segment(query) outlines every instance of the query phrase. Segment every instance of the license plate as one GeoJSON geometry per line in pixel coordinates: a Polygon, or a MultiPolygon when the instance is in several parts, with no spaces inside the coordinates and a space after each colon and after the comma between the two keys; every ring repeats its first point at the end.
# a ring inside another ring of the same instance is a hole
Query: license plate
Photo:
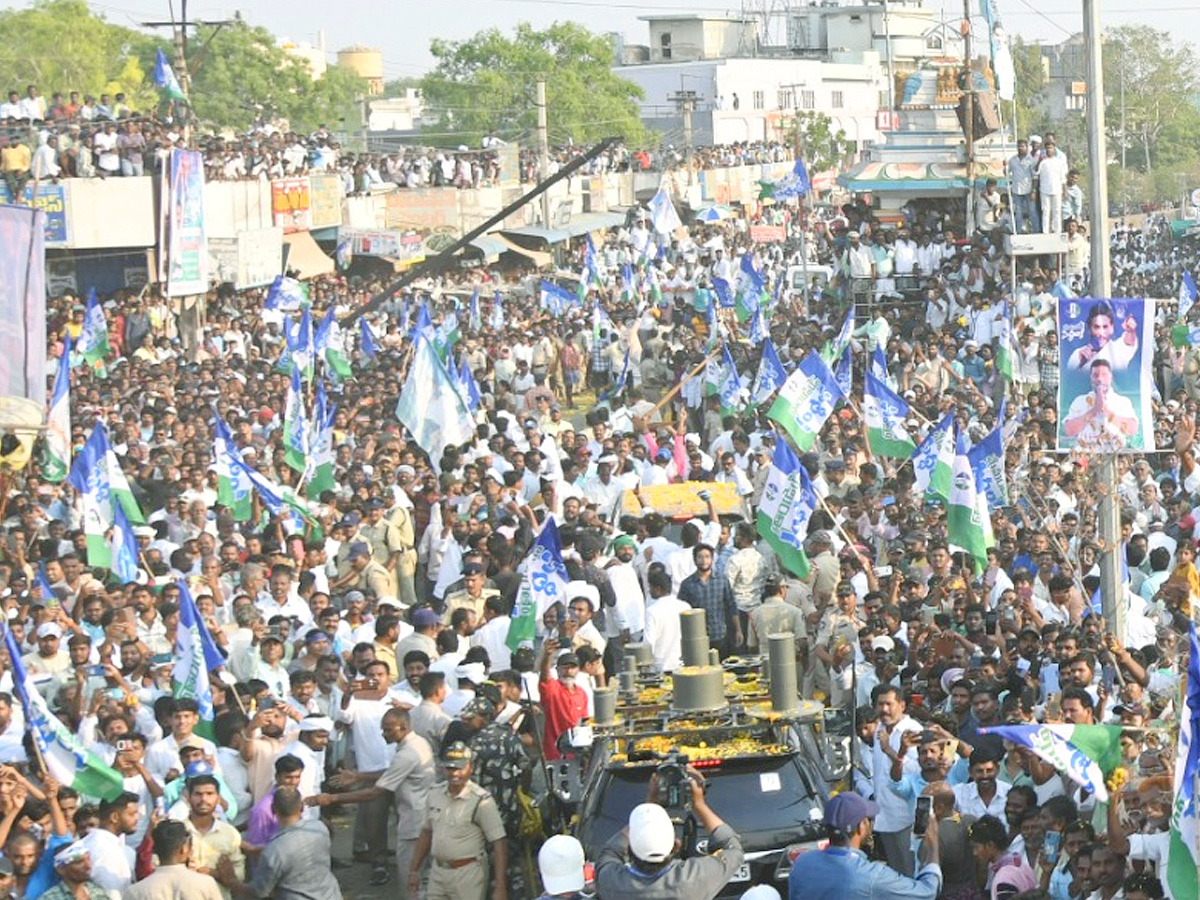
{"type": "Polygon", "coordinates": [[[748,863],[742,863],[729,880],[731,882],[746,882],[750,880],[751,876],[750,867],[748,863]]]}

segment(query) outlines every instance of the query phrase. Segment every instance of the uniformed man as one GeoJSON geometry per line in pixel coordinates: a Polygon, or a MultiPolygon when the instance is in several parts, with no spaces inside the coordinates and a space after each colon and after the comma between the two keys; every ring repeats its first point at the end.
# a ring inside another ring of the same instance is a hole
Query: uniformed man
{"type": "Polygon", "coordinates": [[[484,587],[485,577],[483,566],[476,562],[468,562],[463,567],[463,585],[462,589],[446,594],[445,607],[442,618],[444,624],[449,627],[454,610],[464,608],[474,612],[476,622],[481,622],[483,618],[484,608],[488,598],[500,595],[498,590],[484,587]]]}
{"type": "Polygon", "coordinates": [[[514,897],[528,897],[521,839],[521,810],[518,800],[518,788],[527,782],[532,762],[511,725],[495,722],[495,706],[481,696],[471,703],[464,712],[477,708],[480,726],[472,736],[470,743],[477,760],[474,777],[476,782],[493,796],[501,813],[508,842],[508,867],[507,882],[514,897]]]}
{"type": "Polygon", "coordinates": [[[768,635],[789,632],[795,637],[797,655],[801,654],[802,646],[807,640],[807,628],[804,615],[800,608],[785,601],[787,589],[786,584],[778,575],[769,575],[765,581],[760,605],[750,612],[748,646],[755,651],[765,651],[768,635]]]}
{"type": "Polygon", "coordinates": [[[399,530],[384,517],[385,502],[379,498],[371,498],[365,505],[366,517],[359,529],[359,535],[370,547],[372,559],[382,564],[395,575],[400,558],[405,548],[399,530]]]}
{"type": "Polygon", "coordinates": [[[507,854],[504,824],[492,794],[470,781],[474,753],[465,743],[455,741],[444,748],[441,759],[447,782],[433,788],[428,796],[425,823],[417,844],[408,875],[408,890],[414,896],[419,887],[421,868],[427,856],[431,861],[426,900],[484,900],[488,884],[488,847],[492,852],[492,867],[495,873],[492,883],[491,900],[507,900],[506,872],[507,854]]]}
{"type": "Polygon", "coordinates": [[[853,692],[842,688],[842,678],[836,676],[845,669],[855,664],[855,649],[858,639],[858,632],[865,624],[857,615],[857,596],[851,582],[846,580],[838,583],[835,591],[837,607],[823,616],[813,644],[814,653],[822,665],[814,665],[810,671],[813,678],[813,690],[828,690],[826,694],[832,706],[843,706],[853,702],[853,692]]]}
{"type": "Polygon", "coordinates": [[[372,558],[370,546],[365,540],[351,545],[349,552],[350,567],[356,578],[352,586],[360,591],[368,593],[377,599],[385,596],[398,597],[398,588],[395,576],[387,567],[372,558]]]}

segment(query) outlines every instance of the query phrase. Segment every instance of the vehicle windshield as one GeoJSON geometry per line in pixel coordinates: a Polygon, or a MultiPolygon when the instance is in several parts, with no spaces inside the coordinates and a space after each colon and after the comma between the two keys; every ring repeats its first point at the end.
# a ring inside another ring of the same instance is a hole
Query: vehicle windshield
{"type": "MultiPolygon", "coordinates": [[[[820,822],[823,801],[793,755],[727,761],[718,768],[703,771],[708,780],[707,801],[714,811],[739,834],[745,850],[770,849],[811,837],[810,829],[820,822]]],[[[583,811],[579,839],[593,855],[618,831],[627,825],[629,812],[646,798],[647,786],[653,767],[638,767],[612,770],[599,785],[603,794],[595,808],[583,811]]]]}

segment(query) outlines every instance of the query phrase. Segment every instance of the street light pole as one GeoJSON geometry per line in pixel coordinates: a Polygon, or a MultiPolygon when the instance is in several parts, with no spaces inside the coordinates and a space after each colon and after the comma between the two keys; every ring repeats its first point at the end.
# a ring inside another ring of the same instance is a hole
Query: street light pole
{"type": "MultiPolygon", "coordinates": [[[[1087,90],[1086,109],[1089,155],[1089,175],[1091,195],[1091,295],[1098,298],[1112,297],[1110,259],[1107,184],[1107,157],[1099,0],[1083,0],[1084,35],[1087,60],[1087,90]]],[[[1120,555],[1122,551],[1116,481],[1116,454],[1106,453],[1099,458],[1098,479],[1106,489],[1100,496],[1098,526],[1103,549],[1100,561],[1102,613],[1109,628],[1123,645],[1125,641],[1124,605],[1121,593],[1120,555]]]]}

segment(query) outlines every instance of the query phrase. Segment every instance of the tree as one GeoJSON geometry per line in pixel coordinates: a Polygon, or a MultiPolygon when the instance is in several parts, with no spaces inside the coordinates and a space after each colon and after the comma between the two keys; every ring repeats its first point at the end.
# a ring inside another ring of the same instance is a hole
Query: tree
{"type": "Polygon", "coordinates": [[[306,63],[277,45],[274,36],[264,28],[251,26],[239,18],[234,23],[220,28],[202,27],[193,41],[189,68],[192,79],[190,98],[195,113],[200,120],[219,127],[248,128],[258,117],[286,119],[293,130],[309,131],[321,124],[335,125],[343,120],[357,128],[360,121],[359,103],[367,95],[366,81],[344,67],[331,66],[319,79],[314,80],[306,63]]]}
{"type": "Polygon", "coordinates": [[[821,172],[839,166],[854,149],[843,129],[832,131],[832,120],[828,115],[817,111],[799,111],[789,121],[785,128],[785,141],[794,146],[799,128],[800,154],[810,172],[821,172]]]}
{"type": "Polygon", "coordinates": [[[434,40],[430,45],[436,68],[421,80],[427,111],[439,120],[433,131],[455,133],[463,142],[475,143],[489,132],[510,140],[529,135],[536,127],[535,82],[546,81],[548,127],[553,143],[568,140],[587,144],[605,136],[618,135],[637,143],[644,133],[635,101],[644,95],[639,86],[612,73],[613,52],[608,40],[568,21],[537,32],[527,23],[519,24],[511,38],[492,28],[463,41],[434,40]]]}
{"type": "Polygon", "coordinates": [[[1019,37],[1015,37],[1010,46],[1016,79],[1014,133],[1021,137],[1048,128],[1048,117],[1044,110],[1044,89],[1047,82],[1045,63],[1040,49],[1037,45],[1027,44],[1019,37]]]}
{"type": "Polygon", "coordinates": [[[1158,164],[1194,161],[1197,157],[1194,139],[1200,117],[1190,100],[1200,89],[1200,81],[1196,73],[1197,58],[1190,45],[1176,41],[1170,33],[1141,25],[1125,25],[1106,31],[1104,38],[1104,78],[1108,102],[1106,114],[1112,148],[1118,156],[1124,148],[1126,164],[1149,172],[1158,164]]]}
{"type": "Polygon", "coordinates": [[[154,104],[156,96],[153,85],[146,80],[144,61],[154,59],[155,37],[110,23],[90,11],[84,0],[39,0],[31,8],[0,12],[0,42],[11,50],[0,59],[0,87],[25,92],[26,85],[35,84],[47,99],[52,93],[76,91],[92,95],[125,93],[132,108],[143,109],[154,104]]]}

